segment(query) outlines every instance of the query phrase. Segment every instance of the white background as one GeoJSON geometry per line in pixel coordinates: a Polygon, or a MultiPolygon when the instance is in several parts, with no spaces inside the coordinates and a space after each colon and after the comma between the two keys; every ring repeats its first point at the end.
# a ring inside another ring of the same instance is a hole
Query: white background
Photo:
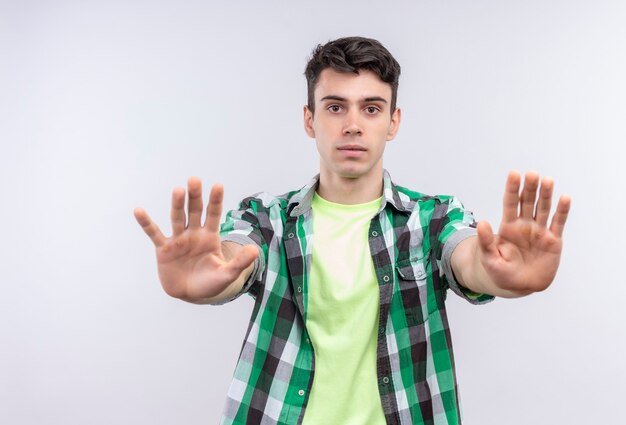
{"type": "Polygon", "coordinates": [[[549,291],[519,300],[499,300],[481,308],[468,305],[451,294],[448,305],[466,424],[611,424],[620,422],[625,380],[624,243],[624,144],[626,137],[626,4],[622,1],[553,1],[255,2],[145,1],[6,1],[0,5],[0,415],[2,424],[202,424],[217,423],[252,307],[248,296],[224,307],[195,306],[167,297],[158,285],[152,245],[134,221],[132,208],[143,205],[168,234],[170,190],[197,174],[205,183],[224,182],[227,207],[233,208],[242,197],[262,190],[278,194],[301,187],[318,169],[317,151],[302,129],[302,106],[307,99],[303,68],[313,46],[340,36],[362,35],[380,39],[402,64],[399,99],[404,118],[398,137],[387,148],[385,165],[397,183],[428,193],[456,194],[480,218],[498,224],[504,179],[509,169],[536,170],[555,177],[557,193],[569,193],[573,200],[561,270],[549,291]]]}

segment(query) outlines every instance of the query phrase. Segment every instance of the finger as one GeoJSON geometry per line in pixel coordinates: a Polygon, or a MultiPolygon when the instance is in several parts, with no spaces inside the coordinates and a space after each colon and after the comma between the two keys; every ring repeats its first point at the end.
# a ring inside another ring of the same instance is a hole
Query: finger
{"type": "Polygon", "coordinates": [[[238,276],[247,268],[253,263],[259,254],[258,249],[253,245],[247,245],[242,247],[227,265],[227,269],[232,275],[235,279],[238,276]]]}
{"type": "Polygon", "coordinates": [[[222,205],[224,190],[223,186],[220,184],[216,184],[212,186],[210,194],[209,201],[207,207],[205,227],[211,232],[219,232],[222,210],[222,205]]]}
{"type": "Polygon", "coordinates": [[[182,188],[176,188],[173,190],[172,197],[171,213],[170,215],[173,234],[174,236],[178,235],[184,231],[185,227],[185,221],[186,219],[184,210],[185,194],[185,190],[182,188]]]}
{"type": "Polygon", "coordinates": [[[559,200],[556,210],[554,214],[551,222],[550,229],[556,236],[561,237],[563,233],[564,228],[569,212],[571,205],[571,198],[567,195],[562,195],[559,200]]]}
{"type": "Polygon", "coordinates": [[[535,220],[538,225],[542,227],[546,226],[550,212],[553,192],[554,183],[552,177],[544,177],[541,182],[539,195],[539,199],[536,206],[535,216],[535,220]]]}
{"type": "Polygon", "coordinates": [[[477,234],[478,238],[479,246],[484,254],[489,255],[494,255],[498,253],[495,241],[495,236],[489,223],[485,221],[482,221],[477,224],[477,234]]]}
{"type": "Polygon", "coordinates": [[[164,244],[166,238],[164,236],[157,225],[153,222],[145,211],[141,208],[136,208],[134,211],[134,215],[137,221],[144,231],[149,237],[152,241],[156,247],[158,247],[164,244]]]}
{"type": "Polygon", "coordinates": [[[519,190],[521,177],[519,172],[515,171],[511,171],[508,175],[506,183],[503,201],[503,222],[512,222],[516,220],[518,216],[519,190]]]}
{"type": "Polygon", "coordinates": [[[525,176],[523,189],[520,198],[520,218],[533,219],[533,215],[535,207],[536,194],[539,183],[539,174],[533,171],[529,171],[525,176]]]}
{"type": "Polygon", "coordinates": [[[196,228],[200,227],[203,208],[202,191],[202,187],[201,180],[197,177],[191,177],[188,181],[188,203],[189,219],[188,224],[190,228],[196,228]]]}

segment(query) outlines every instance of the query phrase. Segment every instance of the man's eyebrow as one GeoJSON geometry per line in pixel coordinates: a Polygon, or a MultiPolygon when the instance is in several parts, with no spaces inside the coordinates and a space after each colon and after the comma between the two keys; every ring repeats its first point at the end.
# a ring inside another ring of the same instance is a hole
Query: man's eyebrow
{"type": "Polygon", "coordinates": [[[328,95],[319,100],[321,101],[328,100],[345,101],[348,99],[335,95],[328,95]]]}
{"type": "Polygon", "coordinates": [[[363,100],[366,102],[375,102],[377,101],[387,103],[387,100],[381,97],[377,96],[372,96],[374,97],[368,97],[363,100]]]}
{"type": "MultiPolygon", "coordinates": [[[[379,102],[388,103],[387,100],[379,96],[374,96],[370,97],[367,97],[362,101],[367,102],[374,102],[378,101],[379,102]]],[[[320,101],[330,100],[341,101],[347,101],[347,99],[343,97],[335,95],[329,95],[320,99],[320,101]]]]}

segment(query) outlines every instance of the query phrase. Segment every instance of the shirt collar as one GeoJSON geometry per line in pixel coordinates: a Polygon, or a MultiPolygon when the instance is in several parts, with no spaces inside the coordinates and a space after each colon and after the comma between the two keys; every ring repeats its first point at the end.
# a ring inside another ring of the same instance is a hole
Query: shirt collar
{"type": "MultiPolygon", "coordinates": [[[[319,173],[311,179],[307,185],[306,185],[290,198],[287,211],[289,216],[296,217],[303,214],[311,209],[311,203],[315,192],[319,184],[319,173]]],[[[379,214],[389,204],[396,208],[398,211],[410,213],[410,209],[408,205],[402,201],[396,186],[392,181],[390,175],[387,170],[383,169],[383,195],[381,201],[381,206],[378,212],[379,214]]]]}

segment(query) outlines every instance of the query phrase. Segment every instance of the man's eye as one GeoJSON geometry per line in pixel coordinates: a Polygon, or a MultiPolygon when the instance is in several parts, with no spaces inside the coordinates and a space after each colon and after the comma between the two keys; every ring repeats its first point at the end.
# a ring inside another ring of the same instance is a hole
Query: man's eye
{"type": "Polygon", "coordinates": [[[378,108],[374,106],[369,106],[366,108],[366,112],[369,114],[374,114],[378,112],[379,112],[379,108],[378,108]]]}
{"type": "Polygon", "coordinates": [[[337,105],[332,105],[327,108],[330,112],[336,113],[341,111],[341,106],[337,105]]]}

